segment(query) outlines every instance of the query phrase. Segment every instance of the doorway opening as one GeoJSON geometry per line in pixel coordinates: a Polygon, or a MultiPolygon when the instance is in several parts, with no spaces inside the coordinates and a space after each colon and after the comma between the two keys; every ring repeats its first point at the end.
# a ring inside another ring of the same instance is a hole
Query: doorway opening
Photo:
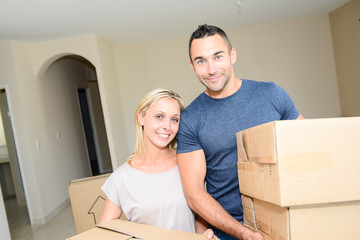
{"type": "Polygon", "coordinates": [[[112,167],[109,148],[106,131],[98,83],[95,67],[84,59],[80,60],[87,66],[87,72],[88,80],[86,86],[78,86],[77,91],[80,111],[87,150],[90,168],[92,176],[94,176],[107,173],[112,172],[112,167]]]}
{"type": "Polygon", "coordinates": [[[16,219],[22,219],[23,221],[30,222],[21,174],[12,126],[10,113],[5,89],[0,89],[0,165],[0,181],[3,199],[5,204],[5,208],[7,213],[7,218],[10,230],[10,231],[19,223],[16,219]]]}

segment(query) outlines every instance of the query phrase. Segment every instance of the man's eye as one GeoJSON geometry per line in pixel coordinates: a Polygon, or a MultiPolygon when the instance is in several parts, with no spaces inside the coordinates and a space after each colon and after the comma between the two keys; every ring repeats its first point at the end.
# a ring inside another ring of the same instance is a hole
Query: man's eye
{"type": "Polygon", "coordinates": [[[204,63],[204,60],[200,60],[199,59],[198,64],[200,64],[204,63]]]}
{"type": "Polygon", "coordinates": [[[223,56],[220,55],[216,56],[216,59],[221,59],[222,57],[223,56]]]}

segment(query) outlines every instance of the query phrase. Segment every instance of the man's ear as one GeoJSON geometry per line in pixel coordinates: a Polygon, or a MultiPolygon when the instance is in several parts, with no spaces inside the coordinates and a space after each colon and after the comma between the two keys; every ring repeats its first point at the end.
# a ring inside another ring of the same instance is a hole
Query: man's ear
{"type": "Polygon", "coordinates": [[[144,126],[144,117],[140,111],[137,113],[137,119],[138,123],[142,126],[144,126]]]}
{"type": "Polygon", "coordinates": [[[237,58],[236,49],[234,48],[233,47],[230,53],[231,60],[231,64],[234,64],[236,62],[237,58]]]}
{"type": "Polygon", "coordinates": [[[189,60],[189,62],[193,70],[194,70],[194,68],[192,60],[189,60]]]}

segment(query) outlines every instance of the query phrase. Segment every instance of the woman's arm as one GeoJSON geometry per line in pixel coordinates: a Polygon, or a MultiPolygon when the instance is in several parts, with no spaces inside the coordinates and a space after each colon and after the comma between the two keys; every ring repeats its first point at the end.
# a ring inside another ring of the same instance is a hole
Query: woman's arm
{"type": "Polygon", "coordinates": [[[119,219],[122,213],[122,209],[113,203],[107,198],[106,197],[106,202],[104,208],[104,209],[100,218],[100,223],[105,221],[113,219],[119,219]]]}

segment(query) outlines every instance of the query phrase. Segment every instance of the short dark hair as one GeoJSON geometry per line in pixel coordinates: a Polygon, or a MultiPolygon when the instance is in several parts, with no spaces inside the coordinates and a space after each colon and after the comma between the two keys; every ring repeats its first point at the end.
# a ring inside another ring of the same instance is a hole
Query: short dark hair
{"type": "Polygon", "coordinates": [[[229,53],[231,52],[232,46],[225,32],[220,28],[215,26],[204,24],[203,25],[199,25],[198,27],[192,34],[189,41],[189,56],[191,61],[190,49],[191,51],[191,45],[194,39],[198,39],[207,37],[209,36],[213,36],[217,34],[221,36],[224,40],[228,46],[229,53]]]}

